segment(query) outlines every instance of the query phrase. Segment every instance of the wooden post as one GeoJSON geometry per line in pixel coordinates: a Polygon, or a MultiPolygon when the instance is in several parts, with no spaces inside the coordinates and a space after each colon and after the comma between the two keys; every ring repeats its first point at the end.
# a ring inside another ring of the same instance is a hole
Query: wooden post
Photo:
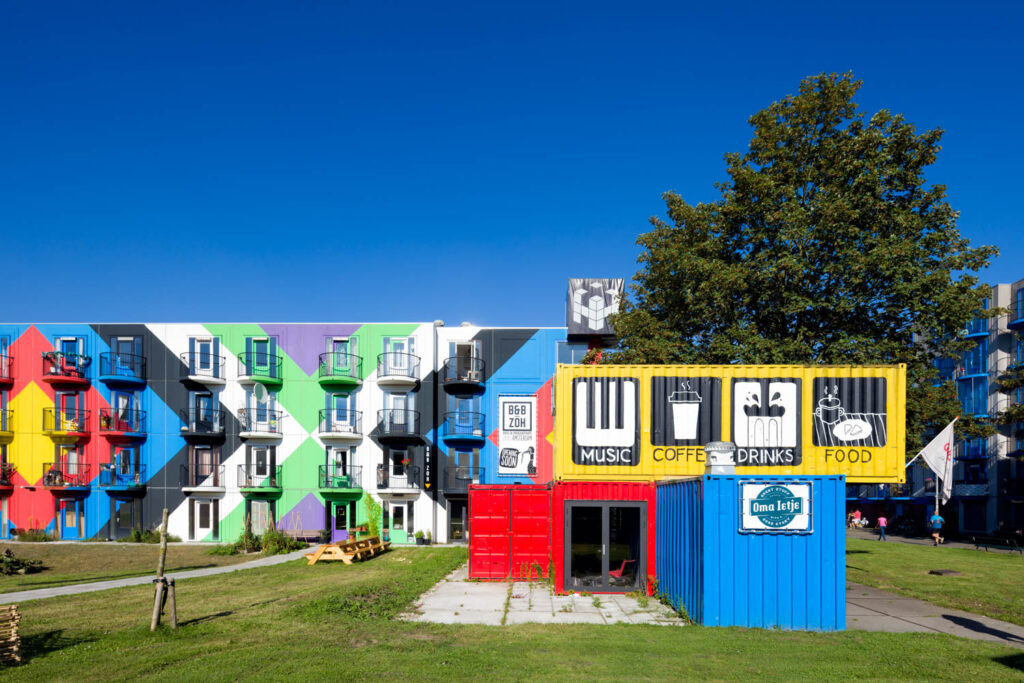
{"type": "Polygon", "coordinates": [[[160,622],[161,613],[163,609],[163,605],[166,600],[167,582],[164,575],[167,547],[167,538],[168,510],[164,508],[162,514],[160,550],[158,558],[157,577],[154,582],[156,587],[153,612],[151,622],[151,631],[155,631],[160,622]]]}
{"type": "Polygon", "coordinates": [[[171,606],[170,613],[171,628],[176,629],[177,627],[176,601],[175,584],[174,579],[168,580],[171,606]]]}
{"type": "Polygon", "coordinates": [[[160,549],[158,562],[157,575],[158,578],[163,577],[164,573],[167,548],[167,537],[168,515],[168,510],[164,507],[162,514],[160,549]]]}

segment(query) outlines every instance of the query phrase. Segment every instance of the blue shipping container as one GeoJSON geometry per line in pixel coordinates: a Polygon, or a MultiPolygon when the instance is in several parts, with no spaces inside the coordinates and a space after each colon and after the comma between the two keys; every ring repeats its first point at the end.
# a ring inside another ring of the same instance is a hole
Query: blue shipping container
{"type": "Polygon", "coordinates": [[[803,477],[710,475],[689,480],[660,483],[657,489],[657,591],[697,623],[709,626],[733,626],[833,631],[845,629],[845,479],[841,476],[803,477]],[[777,531],[771,526],[793,518],[786,512],[763,518],[751,515],[765,507],[752,508],[748,497],[746,516],[742,509],[741,488],[748,487],[748,492],[765,491],[772,511],[770,484],[799,485],[796,490],[810,492],[809,515],[790,499],[773,505],[787,505],[804,515],[805,531],[777,531]]]}

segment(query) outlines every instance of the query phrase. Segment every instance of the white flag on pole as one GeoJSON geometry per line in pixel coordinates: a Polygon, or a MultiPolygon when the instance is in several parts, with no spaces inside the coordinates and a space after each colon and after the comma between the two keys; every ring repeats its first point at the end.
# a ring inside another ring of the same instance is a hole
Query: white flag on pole
{"type": "Polygon", "coordinates": [[[947,503],[951,497],[953,469],[954,427],[956,419],[954,419],[919,453],[929,467],[942,482],[942,504],[947,503]]]}

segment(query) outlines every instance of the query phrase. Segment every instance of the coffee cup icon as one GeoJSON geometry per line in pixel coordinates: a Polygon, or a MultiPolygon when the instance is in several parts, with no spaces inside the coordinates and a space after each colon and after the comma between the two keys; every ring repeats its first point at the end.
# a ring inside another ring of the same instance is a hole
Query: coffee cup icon
{"type": "Polygon", "coordinates": [[[683,382],[683,389],[674,392],[670,395],[668,400],[672,407],[673,421],[673,436],[675,440],[696,440],[699,423],[699,413],[702,400],[698,392],[691,389],[689,383],[683,382]]]}

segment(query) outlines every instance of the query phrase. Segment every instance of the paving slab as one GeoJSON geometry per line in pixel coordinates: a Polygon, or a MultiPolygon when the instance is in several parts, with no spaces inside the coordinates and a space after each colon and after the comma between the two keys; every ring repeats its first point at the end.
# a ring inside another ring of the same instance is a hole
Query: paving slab
{"type": "Polygon", "coordinates": [[[468,582],[464,566],[447,576],[420,597],[410,612],[401,617],[406,620],[442,623],[463,623],[500,625],[504,619],[505,625],[529,623],[556,624],[587,624],[636,623],[666,625],[684,625],[684,621],[670,609],[659,603],[648,603],[648,608],[642,608],[634,596],[610,594],[583,595],[577,594],[553,595],[547,583],[513,582],[510,596],[508,583],[468,582]],[[595,596],[600,604],[594,604],[595,596]]]}

